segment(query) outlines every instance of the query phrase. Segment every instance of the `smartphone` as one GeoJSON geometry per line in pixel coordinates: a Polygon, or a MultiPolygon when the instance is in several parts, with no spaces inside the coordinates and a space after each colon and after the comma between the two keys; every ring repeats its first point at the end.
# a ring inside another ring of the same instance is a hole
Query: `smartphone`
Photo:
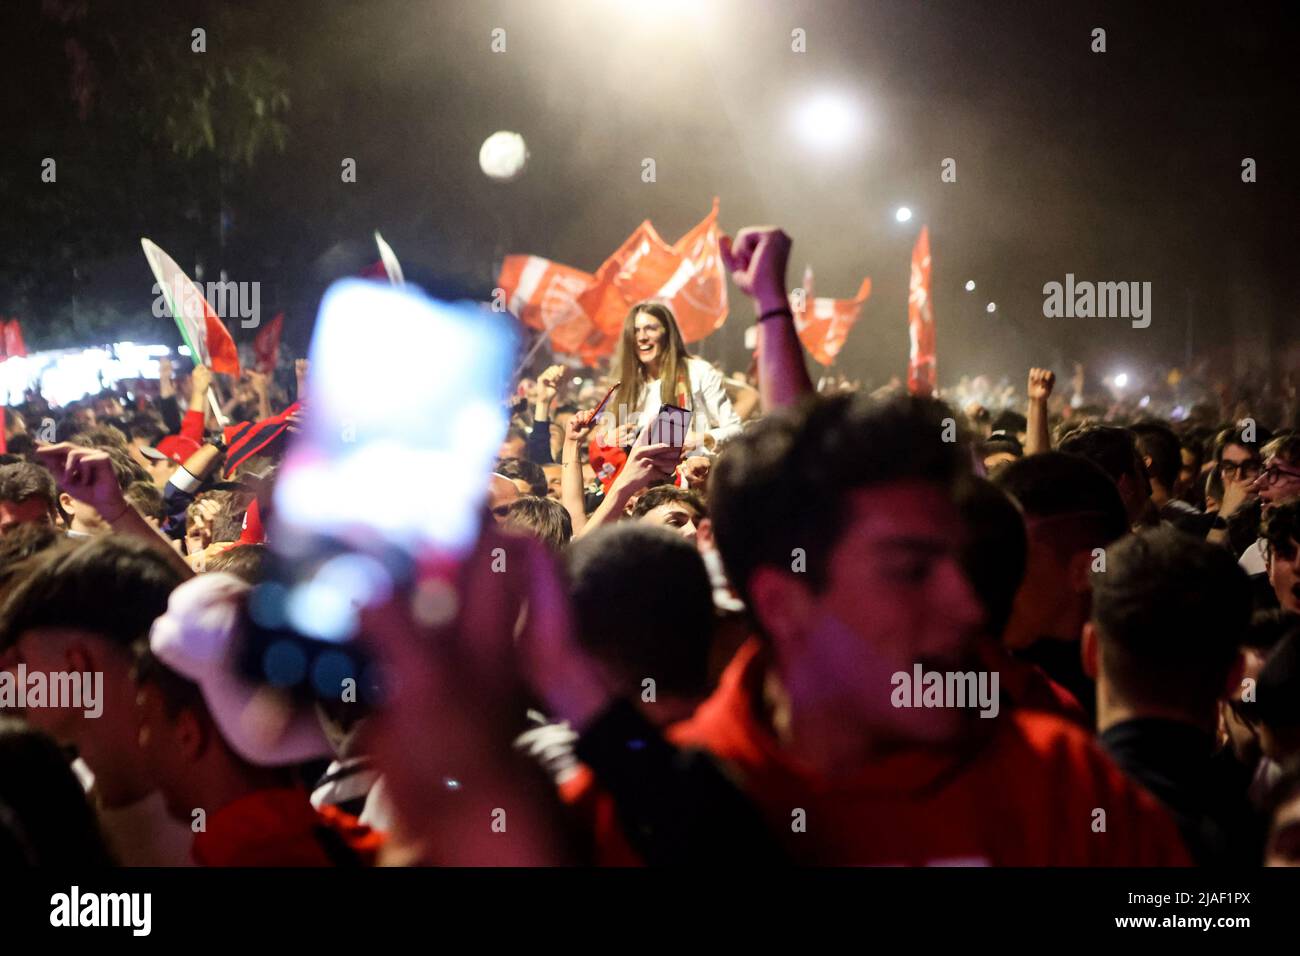
{"type": "Polygon", "coordinates": [[[635,446],[664,443],[678,448],[683,447],[692,416],[690,410],[665,403],[659,409],[655,417],[637,439],[635,446]]]}
{"type": "Polygon", "coordinates": [[[410,285],[395,287],[349,278],[332,285],[323,297],[309,353],[308,396],[302,426],[287,450],[272,494],[267,575],[249,597],[245,662],[250,675],[280,687],[305,687],[321,697],[338,700],[340,679],[351,676],[361,684],[366,661],[353,645],[362,609],[411,583],[421,563],[458,560],[477,543],[492,465],[509,422],[501,398],[507,394],[518,343],[510,324],[470,303],[451,304],[431,299],[410,285]]]}

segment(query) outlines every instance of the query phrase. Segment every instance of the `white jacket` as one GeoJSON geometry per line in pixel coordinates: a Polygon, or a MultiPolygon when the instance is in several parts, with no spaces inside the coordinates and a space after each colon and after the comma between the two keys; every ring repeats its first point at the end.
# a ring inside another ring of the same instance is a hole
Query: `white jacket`
{"type": "MultiPolygon", "coordinates": [[[[702,442],[705,435],[711,436],[716,445],[741,432],[741,422],[725,391],[722,374],[708,362],[700,358],[692,357],[687,360],[687,370],[691,395],[689,405],[692,415],[690,430],[698,435],[702,442]]],[[[634,410],[639,427],[644,428],[652,422],[660,407],[660,379],[655,379],[644,386],[638,396],[638,409],[634,410]]]]}

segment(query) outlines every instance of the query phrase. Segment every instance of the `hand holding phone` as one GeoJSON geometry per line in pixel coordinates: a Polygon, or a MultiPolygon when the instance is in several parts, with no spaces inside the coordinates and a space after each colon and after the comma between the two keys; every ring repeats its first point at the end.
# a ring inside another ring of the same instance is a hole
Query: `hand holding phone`
{"type": "Polygon", "coordinates": [[[691,419],[691,411],[674,405],[664,404],[659,409],[655,417],[635,442],[635,446],[665,444],[680,450],[684,447],[691,419]]]}

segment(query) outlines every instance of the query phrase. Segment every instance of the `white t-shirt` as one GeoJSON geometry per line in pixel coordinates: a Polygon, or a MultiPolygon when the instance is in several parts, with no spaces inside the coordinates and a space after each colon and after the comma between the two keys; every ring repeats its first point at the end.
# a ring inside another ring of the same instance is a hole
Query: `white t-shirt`
{"type": "Polygon", "coordinates": [[[1257,539],[1257,541],[1247,548],[1239,558],[1239,566],[1249,575],[1263,574],[1267,572],[1267,564],[1264,556],[1263,545],[1263,539],[1257,539]]]}
{"type": "Polygon", "coordinates": [[[161,792],[154,791],[140,801],[121,807],[103,808],[95,798],[93,773],[79,757],[71,766],[85,788],[97,815],[100,827],[114,857],[124,866],[195,866],[190,853],[194,835],[188,825],[175,819],[168,813],[161,792]]]}

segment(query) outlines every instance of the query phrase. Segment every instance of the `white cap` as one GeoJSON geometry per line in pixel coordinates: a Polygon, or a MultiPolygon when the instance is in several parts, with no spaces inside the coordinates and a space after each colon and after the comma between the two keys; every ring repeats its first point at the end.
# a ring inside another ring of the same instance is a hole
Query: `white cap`
{"type": "Polygon", "coordinates": [[[212,572],[199,575],[181,584],[170,595],[166,612],[155,621],[150,632],[150,648],[154,656],[172,670],[197,684],[209,711],[227,745],[247,762],[262,766],[285,766],[333,754],[312,707],[284,691],[250,682],[240,675],[236,658],[241,613],[251,585],[228,573],[212,572]]]}

